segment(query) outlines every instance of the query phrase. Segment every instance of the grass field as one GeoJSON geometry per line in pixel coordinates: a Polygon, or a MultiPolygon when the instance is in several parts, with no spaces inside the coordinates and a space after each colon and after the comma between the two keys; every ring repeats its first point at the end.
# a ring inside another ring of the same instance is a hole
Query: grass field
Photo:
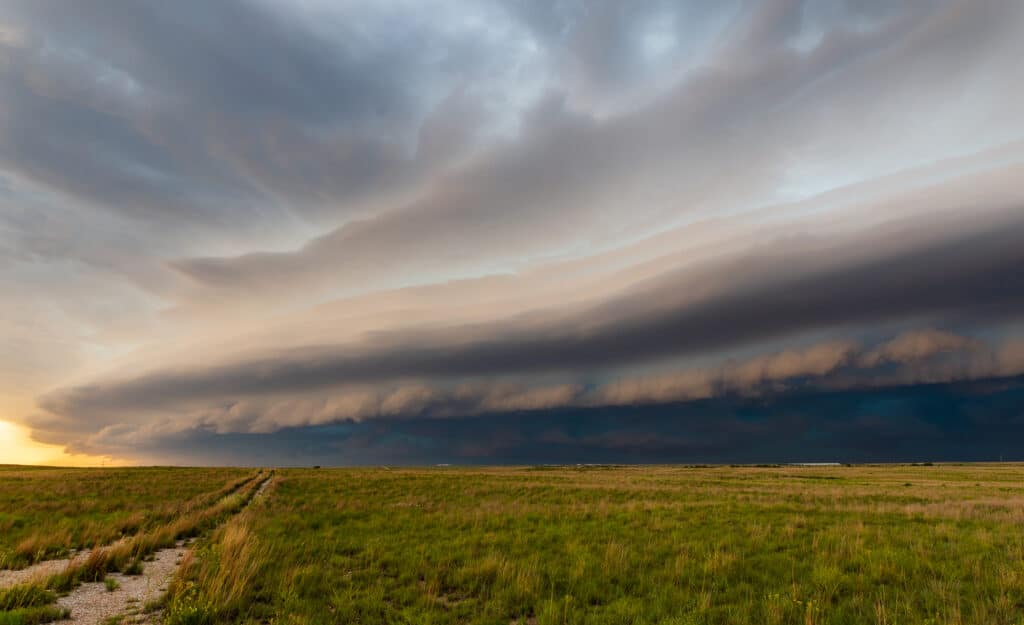
{"type": "Polygon", "coordinates": [[[1024,466],[995,466],[543,469],[431,470],[284,470],[266,501],[228,522],[182,573],[168,612],[170,623],[225,622],[363,623],[674,623],[799,623],[804,624],[1021,623],[1024,612],[1024,466]]]}
{"type": "Polygon", "coordinates": [[[213,524],[181,566],[165,603],[164,621],[171,625],[228,623],[605,624],[765,623],[822,624],[1020,624],[1024,616],[1024,465],[938,465],[837,467],[691,467],[428,469],[278,469],[264,497],[213,524]]]}
{"type": "Polygon", "coordinates": [[[252,472],[240,469],[207,468],[197,469],[162,468],[99,469],[61,469],[20,467],[0,465],[0,569],[21,567],[42,559],[59,557],[71,549],[106,544],[123,535],[130,535],[176,518],[191,507],[201,506],[219,491],[252,472]]]}

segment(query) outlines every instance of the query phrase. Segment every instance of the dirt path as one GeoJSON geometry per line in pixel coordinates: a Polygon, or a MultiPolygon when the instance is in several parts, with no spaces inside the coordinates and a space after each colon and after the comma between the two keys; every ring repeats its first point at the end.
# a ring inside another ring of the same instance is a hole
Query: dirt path
{"type": "Polygon", "coordinates": [[[145,562],[142,575],[129,576],[117,573],[107,573],[107,579],[116,581],[118,587],[110,592],[105,582],[83,583],[68,595],[58,599],[57,604],[70,610],[70,618],[59,622],[80,625],[101,625],[113,616],[124,616],[121,623],[148,623],[150,615],[142,612],[147,604],[158,599],[164,594],[188,547],[179,541],[177,546],[156,552],[152,561],[145,562]]]}
{"type": "Polygon", "coordinates": [[[263,481],[250,500],[249,503],[250,504],[255,500],[263,495],[264,491],[268,488],[272,480],[273,476],[269,476],[263,481]]]}
{"type": "MultiPolygon", "coordinates": [[[[108,573],[106,577],[115,581],[118,586],[114,591],[107,591],[106,582],[84,583],[77,587],[68,595],[57,599],[57,605],[69,609],[71,613],[70,619],[60,622],[84,625],[101,624],[112,616],[127,615],[122,623],[146,622],[142,609],[150,601],[157,599],[165,592],[182,557],[189,548],[180,540],[175,547],[157,551],[151,561],[144,562],[142,575],[129,576],[118,573],[108,573]]],[[[70,566],[81,564],[87,560],[91,551],[87,549],[75,552],[69,558],[43,561],[24,569],[13,571],[0,571],[0,589],[33,580],[44,580],[51,575],[62,572],[70,566]]]]}
{"type": "MultiPolygon", "coordinates": [[[[158,599],[164,595],[182,559],[189,547],[179,542],[176,547],[157,551],[154,560],[144,563],[143,574],[139,576],[128,576],[111,573],[106,576],[117,581],[119,588],[108,592],[105,582],[83,584],[66,596],[59,599],[57,604],[70,610],[70,618],[58,622],[76,625],[101,625],[114,617],[122,616],[121,623],[125,625],[139,623],[158,623],[162,621],[161,611],[149,612],[144,611],[147,604],[158,599]]],[[[263,495],[273,476],[269,476],[262,482],[248,502],[246,507],[263,495]]]]}
{"type": "MultiPolygon", "coordinates": [[[[143,563],[142,575],[129,576],[118,573],[108,573],[106,577],[118,584],[114,590],[108,590],[106,582],[83,583],[67,595],[59,598],[56,605],[70,610],[70,617],[59,623],[78,625],[100,625],[115,617],[122,617],[122,624],[161,622],[159,612],[144,613],[144,609],[147,604],[160,598],[166,591],[183,557],[190,547],[180,541],[175,547],[160,550],[153,554],[153,559],[143,563]]],[[[0,588],[47,577],[65,570],[68,566],[83,562],[89,557],[90,549],[74,552],[70,558],[40,562],[25,569],[13,571],[0,571],[0,588]]],[[[262,496],[272,479],[270,475],[262,482],[245,507],[262,496]]]]}
{"type": "Polygon", "coordinates": [[[68,566],[83,562],[89,557],[90,549],[73,552],[69,558],[42,561],[23,569],[13,570],[0,570],[0,589],[36,580],[44,580],[50,576],[64,571],[68,566]]]}

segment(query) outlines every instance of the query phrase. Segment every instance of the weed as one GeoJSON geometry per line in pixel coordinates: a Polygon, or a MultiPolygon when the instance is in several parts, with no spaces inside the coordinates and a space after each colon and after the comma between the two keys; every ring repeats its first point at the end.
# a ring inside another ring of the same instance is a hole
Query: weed
{"type": "Polygon", "coordinates": [[[199,589],[191,583],[185,587],[168,602],[165,614],[165,625],[208,625],[213,622],[213,612],[211,603],[200,595],[199,589]]]}

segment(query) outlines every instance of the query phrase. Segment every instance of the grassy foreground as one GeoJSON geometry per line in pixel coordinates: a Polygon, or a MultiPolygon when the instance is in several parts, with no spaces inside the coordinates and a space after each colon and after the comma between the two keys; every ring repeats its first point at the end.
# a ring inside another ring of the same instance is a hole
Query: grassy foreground
{"type": "Polygon", "coordinates": [[[1024,466],[1014,465],[718,468],[649,467],[572,469],[280,470],[267,495],[219,528],[182,568],[171,590],[165,619],[172,625],[237,622],[278,623],[681,624],[1003,624],[1024,623],[1024,466]]]}
{"type": "Polygon", "coordinates": [[[39,560],[63,556],[68,550],[107,544],[124,535],[131,535],[169,521],[196,507],[201,507],[217,496],[217,492],[252,472],[243,469],[205,468],[192,469],[172,468],[82,469],[39,468],[0,465],[0,569],[20,568],[39,560]]]}
{"type": "MultiPolygon", "coordinates": [[[[77,615],[55,605],[59,594],[71,593],[80,583],[106,581],[106,589],[111,592],[117,589],[117,581],[106,576],[112,571],[130,575],[141,574],[148,557],[160,549],[173,546],[178,540],[195,537],[213,529],[241,510],[250,502],[261,486],[270,479],[272,472],[251,470],[239,473],[242,477],[228,482],[217,489],[175,504],[161,522],[162,515],[152,515],[145,527],[132,534],[124,535],[109,544],[96,544],[87,555],[64,564],[59,570],[0,588],[0,625],[38,625],[77,615]]],[[[191,470],[164,473],[164,479],[188,480],[191,470]]],[[[68,474],[71,479],[86,474],[68,474]]]]}

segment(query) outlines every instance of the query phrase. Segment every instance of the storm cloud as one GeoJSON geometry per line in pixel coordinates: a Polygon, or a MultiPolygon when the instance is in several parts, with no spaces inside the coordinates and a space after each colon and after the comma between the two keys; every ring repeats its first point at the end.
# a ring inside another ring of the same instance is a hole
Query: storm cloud
{"type": "Polygon", "coordinates": [[[674,403],[496,413],[441,420],[420,418],[351,422],[288,428],[270,433],[217,433],[209,428],[197,427],[124,443],[111,431],[93,443],[80,443],[81,449],[114,447],[127,457],[145,461],[188,463],[303,465],[361,465],[643,463],[893,462],[1022,460],[1017,443],[1024,432],[1024,416],[1020,409],[1024,388],[1020,377],[993,384],[914,385],[851,391],[801,392],[762,398],[736,396],[674,403]]]}
{"type": "MultiPolygon", "coordinates": [[[[159,373],[106,387],[83,388],[69,393],[80,405],[71,412],[95,405],[114,409],[123,403],[136,409],[194,396],[241,395],[310,390],[337,385],[415,378],[442,379],[457,377],[583,371],[714,351],[814,330],[913,320],[978,326],[1015,320],[1024,306],[1024,222],[1013,209],[1012,218],[996,227],[907,250],[901,249],[831,268],[829,259],[783,251],[764,257],[754,256],[707,270],[709,275],[664,276],[621,297],[567,316],[552,314],[474,326],[377,334],[364,342],[334,347],[319,346],[206,370],[159,373]],[[703,298],[687,298],[691,284],[707,280],[728,284],[722,291],[703,298]]],[[[927,346],[899,343],[864,356],[868,364],[877,364],[927,346]]],[[[842,256],[842,245],[829,245],[832,254],[842,256]]]]}
{"type": "MultiPolygon", "coordinates": [[[[256,439],[281,460],[308,448],[338,463],[466,460],[522,462],[780,458],[795,449],[742,453],[762,429],[862,439],[857,458],[916,457],[891,441],[916,439],[959,458],[944,441],[954,427],[985,427],[979,414],[1012,394],[1024,372],[1024,120],[1024,85],[1015,78],[1024,49],[1024,9],[1012,0],[665,2],[367,2],[230,0],[209,2],[0,1],[0,289],[0,404],[37,406],[0,417],[30,426],[36,439],[82,453],[203,463],[218,453],[256,463],[237,446],[256,439]],[[908,407],[892,424],[860,408],[885,395],[908,407]],[[957,405],[948,420],[928,420],[921,407],[941,400],[957,405]],[[815,420],[812,404],[836,412],[815,420]],[[333,448],[312,439],[330,431],[333,448]]],[[[1001,428],[1017,417],[992,408],[1001,428]]]]}

